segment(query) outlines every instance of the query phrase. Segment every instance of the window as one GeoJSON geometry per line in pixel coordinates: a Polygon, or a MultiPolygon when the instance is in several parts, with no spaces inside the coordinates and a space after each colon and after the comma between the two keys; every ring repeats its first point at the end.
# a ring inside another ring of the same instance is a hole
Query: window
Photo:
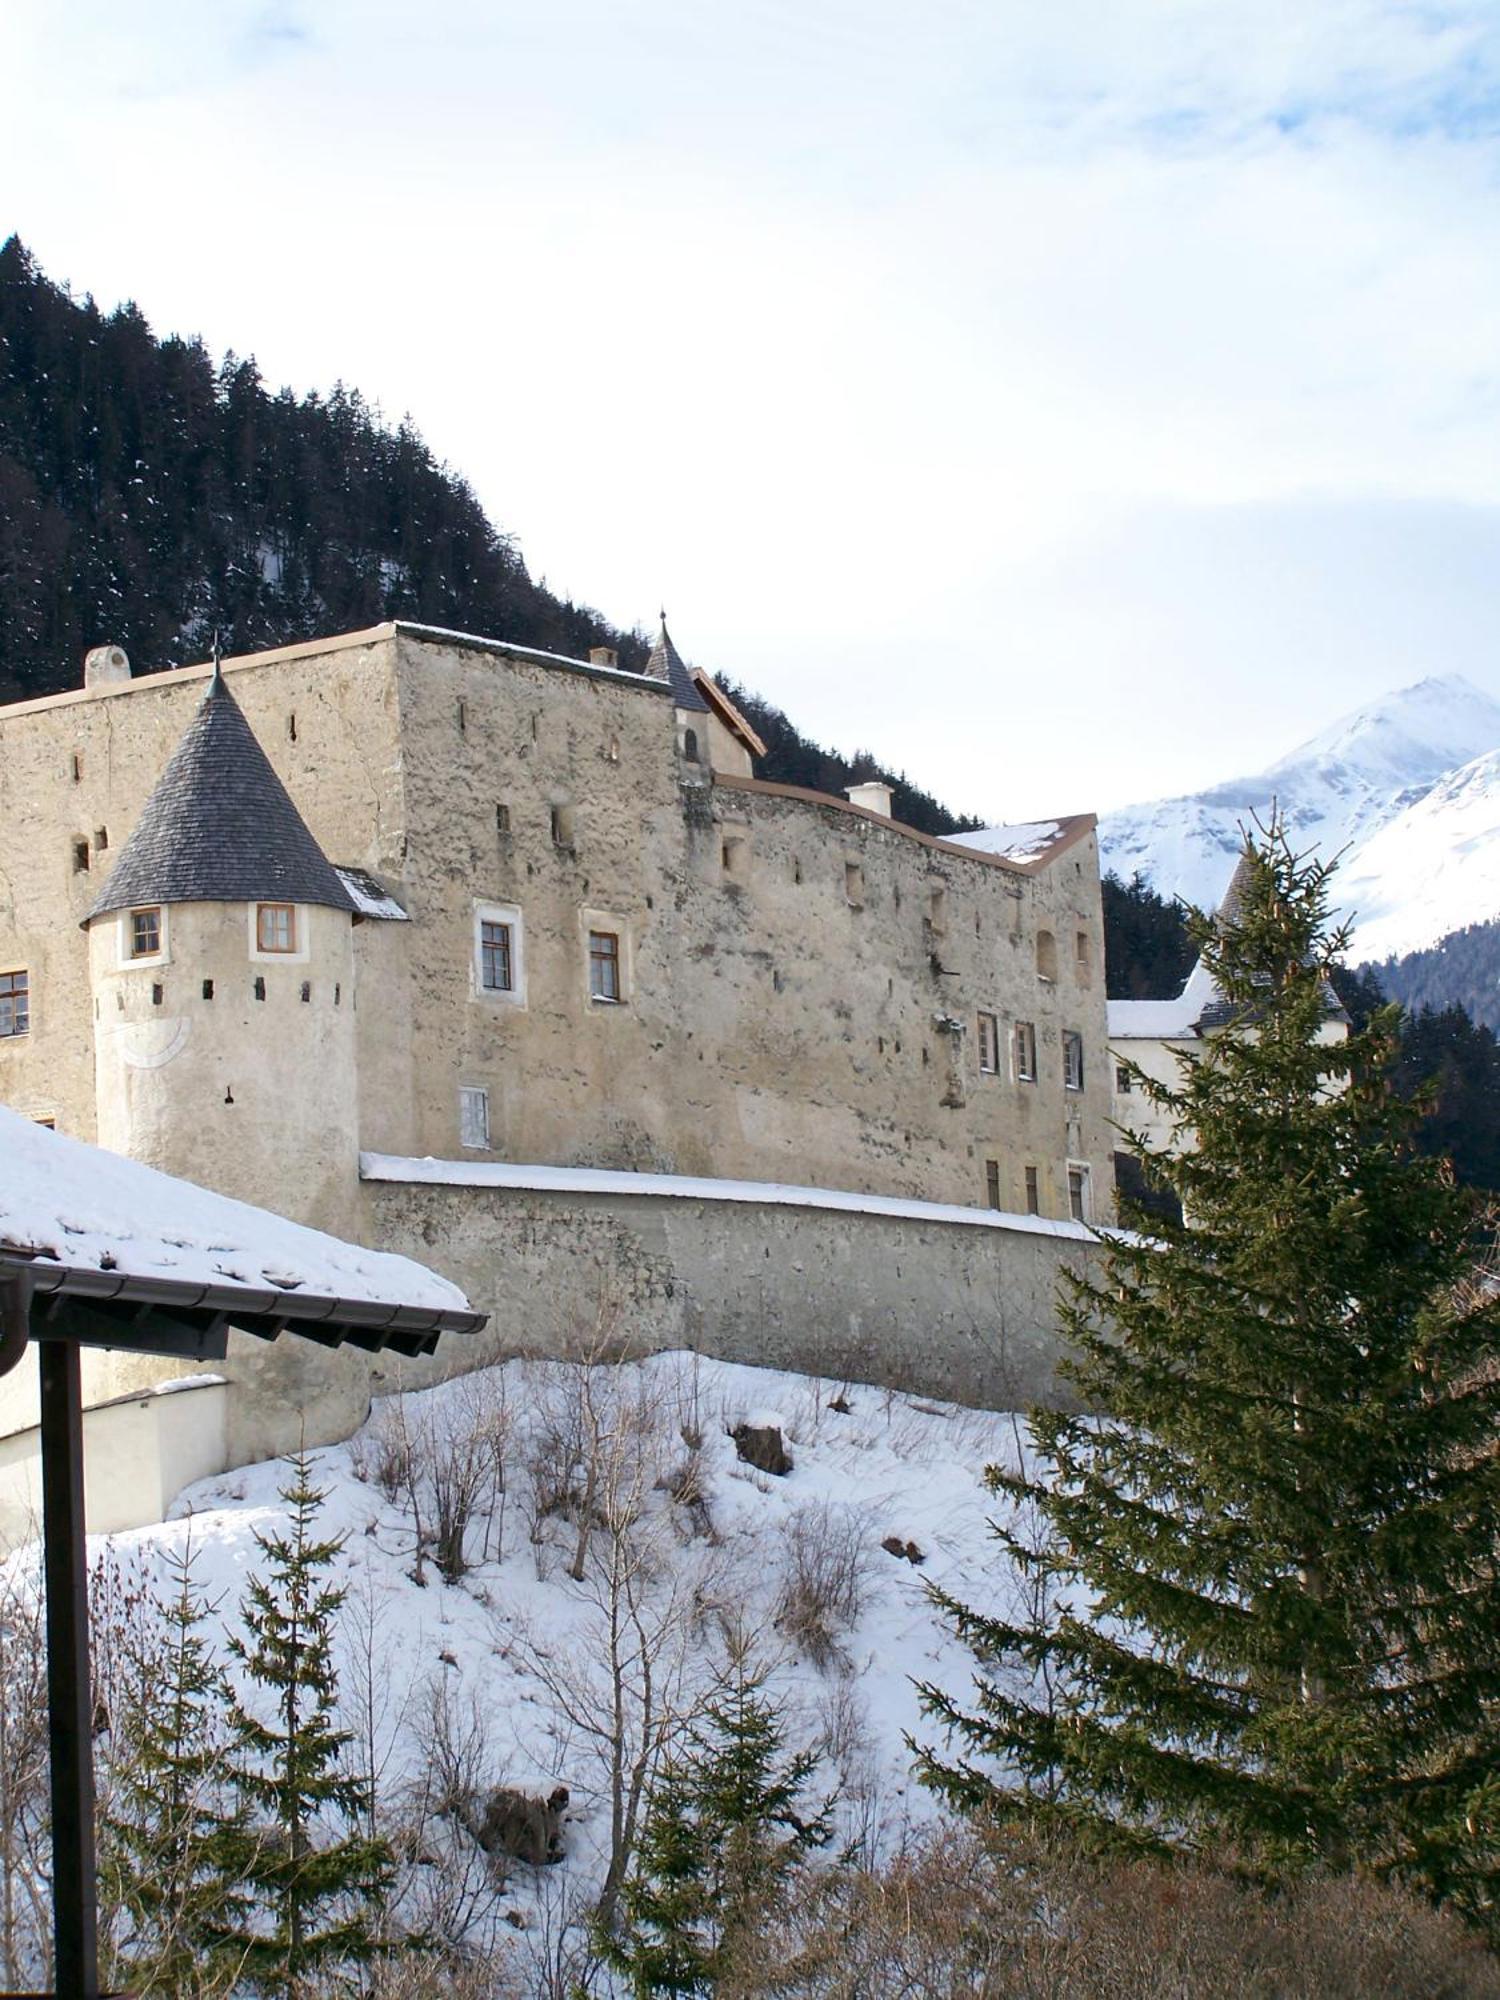
{"type": "Polygon", "coordinates": [[[853,907],[863,907],[865,894],[864,871],[861,864],[853,861],[845,861],[845,888],[846,900],[853,907]]]}
{"type": "Polygon", "coordinates": [[[1132,1093],[1133,1087],[1133,1080],[1131,1070],[1127,1064],[1117,1064],[1116,1071],[1116,1090],[1118,1095],[1127,1095],[1132,1093]]]}
{"type": "Polygon", "coordinates": [[[750,851],[749,840],[743,835],[726,833],[721,838],[721,864],[723,873],[732,880],[742,882],[748,880],[750,851]]]}
{"type": "Polygon", "coordinates": [[[1079,984],[1088,985],[1091,977],[1091,947],[1089,935],[1086,931],[1077,931],[1075,938],[1075,969],[1079,984]]]}
{"type": "Polygon", "coordinates": [[[495,808],[496,833],[503,838],[511,833],[511,816],[509,803],[497,802],[495,808]]]}
{"type": "Polygon", "coordinates": [[[480,924],[480,976],[482,989],[494,992],[510,992],[514,990],[513,927],[507,922],[482,920],[480,924]]]}
{"type": "Polygon", "coordinates": [[[73,843],[73,872],[86,872],[90,866],[90,849],[87,839],[76,839],[73,843]]]}
{"type": "Polygon", "coordinates": [[[1000,1185],[1000,1171],[999,1162],[995,1160],[985,1160],[986,1178],[986,1195],[988,1206],[994,1209],[1002,1208],[1000,1185]]]}
{"type": "Polygon", "coordinates": [[[490,1143],[488,1090],[482,1087],[461,1086],[459,1092],[459,1121],[461,1146],[488,1150],[490,1143]]]}
{"type": "Polygon", "coordinates": [[[683,741],[683,749],[685,760],[696,763],[700,761],[697,733],[693,728],[689,727],[684,730],[683,741]]]}
{"type": "Polygon", "coordinates": [[[621,997],[620,974],[620,940],[617,933],[591,929],[588,937],[590,995],[595,1001],[618,1002],[621,997]]]}
{"type": "Polygon", "coordinates": [[[939,886],[928,889],[928,926],[934,936],[945,935],[947,928],[947,898],[945,888],[939,886]]]}
{"type": "Polygon", "coordinates": [[[1037,1076],[1037,1062],[1035,1028],[1030,1022],[1016,1022],[1014,1032],[1015,1077],[1017,1081],[1034,1082],[1037,1076]]]}
{"type": "Polygon", "coordinates": [[[1057,975],[1057,954],[1055,936],[1048,930],[1039,930],[1036,939],[1036,968],[1038,977],[1045,982],[1055,982],[1057,975]]]}
{"type": "Polygon", "coordinates": [[[0,1037],[14,1037],[27,1033],[29,1028],[29,976],[26,969],[0,973],[0,1037]]]}
{"type": "Polygon", "coordinates": [[[558,849],[571,850],[574,846],[574,821],[572,808],[563,804],[554,804],[550,809],[551,840],[558,849]]]}
{"type": "Polygon", "coordinates": [[[1026,1212],[1030,1215],[1038,1215],[1040,1211],[1038,1168],[1033,1164],[1028,1164],[1025,1168],[1025,1184],[1026,1212]]]}
{"type": "Polygon", "coordinates": [[[257,906],[256,919],[256,946],[260,952],[280,954],[294,954],[297,948],[297,929],[294,905],[285,903],[262,903],[257,906]]]}
{"type": "Polygon", "coordinates": [[[513,904],[475,904],[474,911],[472,990],[477,998],[522,1006],[525,1002],[525,957],[521,910],[513,904]]]}
{"type": "Polygon", "coordinates": [[[1090,1171],[1087,1165],[1069,1162],[1067,1170],[1069,1209],[1070,1215],[1075,1221],[1086,1222],[1090,1219],[1091,1196],[1090,1183],[1090,1171]]]}
{"type": "Polygon", "coordinates": [[[1062,1035],[1064,1082],[1067,1089],[1076,1091],[1083,1089],[1084,1073],[1083,1040],[1079,1032],[1065,1030],[1062,1035]]]}
{"type": "Polygon", "coordinates": [[[978,1063],[981,1073],[993,1074],[998,1071],[999,1062],[997,1017],[992,1013],[980,1012],[977,1017],[978,1029],[977,1037],[978,1053],[978,1063]]]}
{"type": "Polygon", "coordinates": [[[130,911],[129,920],[129,954],[132,959],[160,956],[162,948],[162,910],[157,906],[130,911]]]}

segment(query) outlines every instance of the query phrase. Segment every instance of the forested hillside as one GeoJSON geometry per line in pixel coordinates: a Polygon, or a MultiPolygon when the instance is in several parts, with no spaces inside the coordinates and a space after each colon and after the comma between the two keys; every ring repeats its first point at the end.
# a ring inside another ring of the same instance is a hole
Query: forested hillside
{"type": "Polygon", "coordinates": [[[83,652],[102,641],[122,644],[142,670],[203,658],[215,627],[240,652],[403,616],[575,654],[598,642],[617,646],[628,665],[645,661],[640,635],[620,635],[593,611],[561,601],[531,580],[513,540],[492,527],[468,486],[434,458],[409,421],[390,428],[354,391],[337,386],[328,397],[267,388],[253,361],[228,354],[217,366],[199,339],[156,336],[133,304],[105,313],[50,281],[14,236],[0,248],[0,700],[76,686],[83,652]]]}
{"type": "Polygon", "coordinates": [[[1446,937],[1432,947],[1382,962],[1375,969],[1385,990],[1412,1011],[1425,1006],[1440,1008],[1455,1003],[1490,1030],[1500,1030],[1500,922],[1473,924],[1446,937]]]}

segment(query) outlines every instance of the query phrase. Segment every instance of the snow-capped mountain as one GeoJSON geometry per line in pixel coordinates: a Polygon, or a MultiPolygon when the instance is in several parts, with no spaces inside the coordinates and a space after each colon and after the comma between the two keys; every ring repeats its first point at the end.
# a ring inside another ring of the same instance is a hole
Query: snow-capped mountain
{"type": "Polygon", "coordinates": [[[1187,796],[1125,808],[1100,819],[1103,864],[1126,881],[1138,870],[1159,892],[1214,908],[1228,883],[1244,823],[1278,803],[1297,846],[1344,857],[1334,886],[1339,906],[1357,925],[1349,956],[1361,960],[1416,950],[1465,925],[1500,916],[1500,813],[1500,705],[1459,676],[1430,677],[1339,720],[1261,773],[1187,796]]]}

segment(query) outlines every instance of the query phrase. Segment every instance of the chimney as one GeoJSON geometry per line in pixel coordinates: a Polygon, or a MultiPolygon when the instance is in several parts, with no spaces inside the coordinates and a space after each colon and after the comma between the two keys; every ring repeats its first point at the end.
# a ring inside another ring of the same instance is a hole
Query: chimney
{"type": "Polygon", "coordinates": [[[618,667],[618,655],[616,649],[605,646],[594,646],[589,649],[589,662],[596,666],[613,669],[618,667]]]}
{"type": "Polygon", "coordinates": [[[128,655],[118,645],[102,645],[93,648],[86,653],[84,661],[84,688],[90,688],[127,681],[132,677],[128,655]]]}
{"type": "Polygon", "coordinates": [[[870,780],[846,788],[846,795],[853,805],[886,818],[892,817],[893,794],[891,785],[881,780],[870,780]]]}

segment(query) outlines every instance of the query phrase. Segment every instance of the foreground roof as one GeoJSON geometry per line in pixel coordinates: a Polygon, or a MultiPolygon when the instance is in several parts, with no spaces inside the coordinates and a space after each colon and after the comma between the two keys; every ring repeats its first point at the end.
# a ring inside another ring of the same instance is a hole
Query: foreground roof
{"type": "Polygon", "coordinates": [[[50,1130],[0,1105],[0,1255],[29,1259],[41,1290],[55,1290],[57,1277],[92,1296],[148,1296],[154,1286],[175,1295],[193,1288],[219,1301],[237,1325],[236,1311],[265,1312],[272,1297],[283,1317],[328,1321],[327,1303],[337,1301],[357,1309],[352,1317],[370,1326],[402,1316],[426,1319],[435,1331],[473,1329],[483,1323],[458,1287],[410,1259],[357,1246],[50,1130]]]}
{"type": "Polygon", "coordinates": [[[354,913],[356,901],[320,849],[219,673],[215,676],[85,920],[139,905],[210,901],[277,901],[321,905],[354,913]]]}

